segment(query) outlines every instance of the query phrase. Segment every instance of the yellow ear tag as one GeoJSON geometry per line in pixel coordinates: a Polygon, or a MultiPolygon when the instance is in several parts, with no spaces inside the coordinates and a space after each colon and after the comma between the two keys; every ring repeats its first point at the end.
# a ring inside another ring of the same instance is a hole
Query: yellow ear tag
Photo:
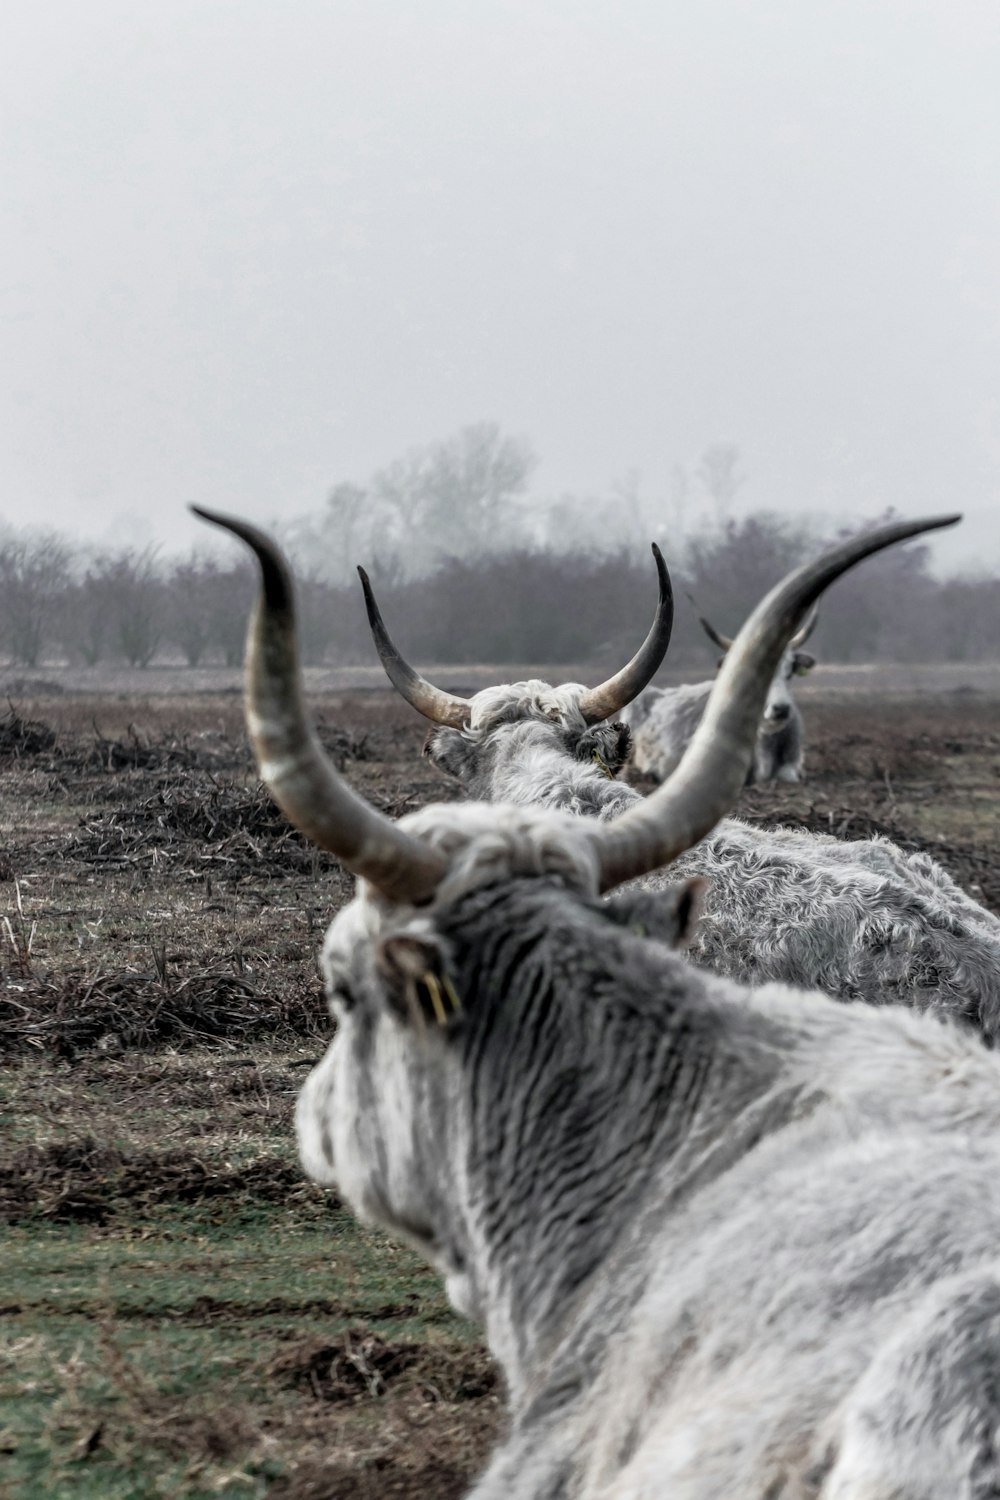
{"type": "Polygon", "coordinates": [[[421,978],[421,983],[427,988],[437,1023],[441,1026],[447,1025],[447,1016],[442,998],[441,989],[436,976],[428,969],[421,978]]]}
{"type": "Polygon", "coordinates": [[[463,1010],[462,1003],[457,993],[453,984],[447,975],[443,975],[441,979],[441,983],[448,998],[454,1014],[461,1014],[463,1010]]]}
{"type": "Polygon", "coordinates": [[[614,780],[614,775],[599,751],[595,749],[592,754],[591,760],[601,771],[607,779],[614,780]]]}

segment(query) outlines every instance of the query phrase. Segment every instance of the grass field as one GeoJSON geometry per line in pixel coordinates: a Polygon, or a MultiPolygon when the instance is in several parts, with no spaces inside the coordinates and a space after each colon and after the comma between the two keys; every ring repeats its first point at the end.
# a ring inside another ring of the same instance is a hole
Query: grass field
{"type": "MultiPolygon", "coordinates": [[[[324,926],[350,890],[340,870],[286,828],[252,775],[238,697],[230,691],[140,698],[114,691],[23,696],[0,722],[0,1217],[3,1233],[0,1356],[0,1494],[4,1497],[281,1497],[286,1500],[461,1496],[502,1422],[502,1388],[475,1331],[451,1314],[435,1279],[406,1249],[359,1227],[336,1200],[301,1179],[290,1131],[296,1090],[330,1033],[314,961],[324,926]]],[[[790,821],[855,838],[879,827],[932,852],[986,904],[1000,911],[1000,700],[990,692],[940,690],[923,696],[822,690],[821,678],[807,696],[809,780],[799,788],[753,788],[740,811],[765,822],[790,821]]],[[[353,783],[392,815],[454,793],[419,757],[424,728],[407,709],[383,692],[325,693],[316,703],[327,743],[353,783]]]]}

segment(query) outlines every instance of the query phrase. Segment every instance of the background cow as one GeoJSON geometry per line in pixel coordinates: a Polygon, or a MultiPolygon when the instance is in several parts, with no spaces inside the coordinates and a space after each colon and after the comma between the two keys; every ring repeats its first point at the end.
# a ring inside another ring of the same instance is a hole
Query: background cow
{"type": "MultiPolygon", "coordinates": [[[[819,989],[838,999],[902,1005],[962,1019],[992,1043],[1000,1032],[1000,920],[973,899],[929,855],[906,852],[885,838],[849,841],[792,829],[763,829],[727,817],[678,860],[678,873],[708,881],[703,913],[690,949],[693,960],[747,984],[774,980],[819,989]]],[[[431,730],[424,751],[443,770],[461,780],[470,797],[495,802],[548,807],[609,821],[643,802],[638,790],[611,777],[628,745],[621,724],[587,724],[579,710],[580,686],[530,682],[492,686],[465,700],[441,693],[410,668],[391,641],[366,579],[367,609],[380,654],[400,690],[424,714],[434,719],[444,698],[448,717],[431,730]]],[[[761,699],[773,690],[773,675],[761,699]]]]}
{"type": "MultiPolygon", "coordinates": [[[[758,725],[748,783],[771,781],[797,782],[801,779],[803,759],[803,720],[792,693],[793,679],[806,674],[815,664],[815,657],[800,649],[815,628],[816,613],[792,639],[781,658],[770,685],[758,725]]],[[[664,689],[648,688],[623,711],[623,719],[632,731],[635,768],[661,782],[674,770],[702,718],[712,687],[711,680],[664,689]]],[[[705,617],[698,618],[712,641],[723,651],[720,666],[733,641],[717,632],[705,617]]]]}

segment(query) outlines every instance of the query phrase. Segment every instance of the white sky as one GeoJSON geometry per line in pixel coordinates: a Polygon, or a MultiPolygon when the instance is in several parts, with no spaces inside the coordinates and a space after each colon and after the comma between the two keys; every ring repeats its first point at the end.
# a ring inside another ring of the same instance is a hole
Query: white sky
{"type": "Polygon", "coordinates": [[[534,492],[603,491],[634,468],[647,498],[667,493],[673,464],[693,465],[712,440],[737,442],[746,476],[739,507],[868,516],[891,503],[906,515],[961,507],[968,521],[939,545],[939,560],[1000,567],[1000,4],[985,0],[423,0],[10,0],[0,50],[0,152],[5,228],[0,240],[0,521],[46,525],[103,540],[159,539],[173,547],[206,537],[183,509],[191,500],[265,519],[319,509],[329,488],[481,418],[529,439],[540,456],[534,492]]]}

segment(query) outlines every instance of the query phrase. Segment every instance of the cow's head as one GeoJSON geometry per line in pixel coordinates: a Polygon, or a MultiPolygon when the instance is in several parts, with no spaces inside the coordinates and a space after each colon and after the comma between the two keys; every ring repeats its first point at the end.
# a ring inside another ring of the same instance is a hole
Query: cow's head
{"type": "MultiPolygon", "coordinates": [[[[814,609],[802,628],[792,637],[783,653],[770,683],[759,726],[760,732],[766,734],[775,733],[784,727],[792,715],[793,705],[791,686],[793,678],[806,675],[815,665],[815,657],[801,649],[815,628],[819,613],[814,609]]],[[[699,615],[700,623],[711,641],[723,651],[717,664],[720,669],[734,642],[716,630],[705,616],[699,615]]]]}
{"type": "Polygon", "coordinates": [[[386,673],[401,695],[435,725],[425,743],[424,752],[443,772],[461,779],[471,795],[483,795],[492,775],[490,738],[500,726],[532,724],[531,745],[541,750],[550,749],[594,765],[605,775],[615,776],[627,760],[631,748],[630,733],[625,724],[607,722],[642,691],[658,669],[668,649],[673,620],[673,598],[669,574],[658,546],[652,547],[658,575],[659,598],[653,623],[639,651],[621,670],[594,689],[575,682],[554,686],[538,679],[489,687],[466,699],[437,688],[409,666],[389,636],[366,571],[359,569],[372,636],[386,673]]]}
{"type": "Polygon", "coordinates": [[[586,692],[582,685],[570,684],[554,689],[537,680],[485,689],[469,700],[469,723],[462,730],[435,724],[426,737],[422,752],[442,772],[461,781],[470,797],[492,801],[501,767],[543,759],[554,765],[563,765],[567,756],[607,778],[615,779],[631,755],[632,739],[630,728],[619,721],[603,722],[587,727],[580,724],[576,710],[576,695],[586,692]],[[540,713],[539,706],[555,699],[564,694],[564,709],[552,707],[540,713]]]}

